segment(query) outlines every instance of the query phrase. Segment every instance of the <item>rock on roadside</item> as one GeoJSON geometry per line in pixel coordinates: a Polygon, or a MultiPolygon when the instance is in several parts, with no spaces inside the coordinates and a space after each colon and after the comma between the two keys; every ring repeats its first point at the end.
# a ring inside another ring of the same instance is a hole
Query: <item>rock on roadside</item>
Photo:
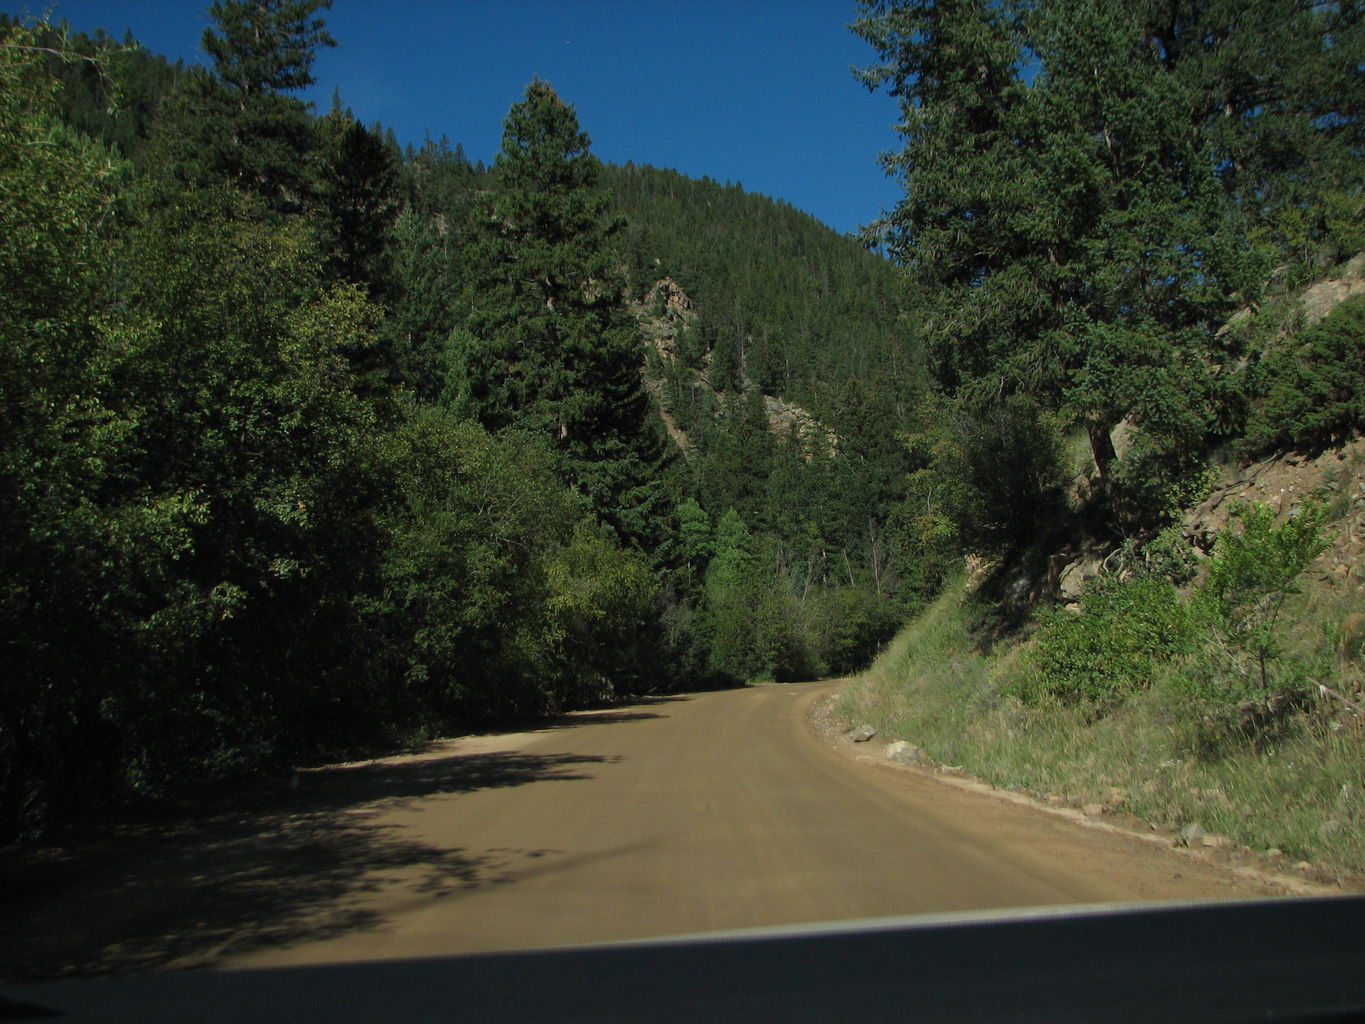
{"type": "Polygon", "coordinates": [[[921,749],[915,745],[903,740],[897,740],[887,745],[885,749],[885,755],[888,760],[902,764],[916,764],[922,760],[921,749]]]}

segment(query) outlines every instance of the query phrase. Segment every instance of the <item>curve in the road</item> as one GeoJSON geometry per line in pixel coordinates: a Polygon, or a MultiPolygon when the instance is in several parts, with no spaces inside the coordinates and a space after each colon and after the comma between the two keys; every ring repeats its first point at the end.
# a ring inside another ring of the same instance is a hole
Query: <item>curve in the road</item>
{"type": "Polygon", "coordinates": [[[422,755],[302,772],[291,787],[260,804],[209,817],[170,834],[149,832],[111,856],[71,859],[71,876],[28,895],[20,926],[0,948],[23,976],[174,967],[313,963],[531,948],[776,925],[990,908],[1265,895],[1248,882],[1124,837],[1079,828],[1052,816],[943,785],[931,778],[856,764],[820,742],[807,725],[809,708],[832,684],[807,684],[697,694],[567,717],[554,726],[524,733],[449,741],[422,755]]]}

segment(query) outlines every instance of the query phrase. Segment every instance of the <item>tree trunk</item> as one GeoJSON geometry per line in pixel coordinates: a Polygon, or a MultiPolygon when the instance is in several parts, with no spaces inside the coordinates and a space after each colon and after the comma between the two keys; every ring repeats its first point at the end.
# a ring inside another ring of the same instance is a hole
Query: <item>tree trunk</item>
{"type": "Polygon", "coordinates": [[[1086,426],[1097,470],[1102,484],[1107,487],[1112,464],[1117,457],[1112,440],[1110,427],[1106,420],[1097,415],[1093,414],[1086,417],[1086,426]]]}

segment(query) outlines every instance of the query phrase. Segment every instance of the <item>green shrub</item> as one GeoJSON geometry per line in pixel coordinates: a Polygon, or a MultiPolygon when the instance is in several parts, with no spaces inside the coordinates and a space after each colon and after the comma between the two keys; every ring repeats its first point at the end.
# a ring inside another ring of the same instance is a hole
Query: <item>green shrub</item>
{"type": "Polygon", "coordinates": [[[1281,524],[1269,506],[1239,504],[1232,512],[1241,530],[1225,529],[1219,537],[1207,579],[1193,603],[1193,614],[1210,636],[1190,685],[1204,698],[1235,701],[1255,697],[1264,698],[1302,685],[1317,669],[1317,658],[1286,658],[1280,617],[1288,598],[1301,590],[1298,581],[1305,568],[1328,546],[1321,527],[1328,511],[1323,504],[1307,504],[1281,524]]]}
{"type": "Polygon", "coordinates": [[[1079,614],[1057,608],[1046,613],[1033,644],[1023,658],[1022,674],[1011,689],[1027,701],[1049,696],[1068,701],[1111,701],[1153,683],[1160,665],[1192,649],[1194,635],[1187,612],[1170,580],[1154,573],[1127,578],[1099,577],[1085,596],[1079,614]]]}

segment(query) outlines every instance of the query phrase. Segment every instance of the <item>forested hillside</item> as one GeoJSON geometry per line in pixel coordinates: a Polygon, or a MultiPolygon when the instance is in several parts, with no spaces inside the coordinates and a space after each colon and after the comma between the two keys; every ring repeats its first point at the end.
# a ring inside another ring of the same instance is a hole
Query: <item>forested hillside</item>
{"type": "Polygon", "coordinates": [[[787,206],[652,168],[603,168],[570,103],[536,80],[513,103],[494,165],[476,165],[444,140],[402,150],[384,127],[361,125],[340,98],[321,116],[298,99],[319,49],[333,45],[319,0],[224,0],[210,7],[209,69],[172,65],[124,41],[6,18],[0,24],[0,264],[4,264],[0,580],[5,689],[0,697],[0,831],[26,836],[105,802],[156,796],[239,772],[642,692],[846,671],[865,661],[937,583],[908,545],[897,479],[907,454],[897,437],[925,385],[914,341],[899,316],[894,267],[787,206]],[[649,296],[666,276],[692,297],[673,359],[651,344],[649,296]],[[819,429],[772,430],[770,404],[819,429]],[[688,431],[683,449],[667,437],[664,415],[688,431]]]}
{"type": "Polygon", "coordinates": [[[735,581],[719,616],[710,607],[722,597],[715,578],[688,597],[722,633],[713,638],[708,660],[739,677],[797,678],[852,670],[865,661],[910,610],[934,593],[944,569],[921,558],[907,533],[901,481],[912,462],[903,441],[927,387],[919,345],[901,311],[899,273],[888,262],[788,205],[705,179],[695,181],[671,171],[631,165],[604,169],[611,207],[621,216],[630,276],[653,344],[646,346],[647,376],[663,413],[684,438],[686,544],[707,543],[705,529],[714,529],[713,552],[738,543],[742,550],[723,556],[735,581]]]}

